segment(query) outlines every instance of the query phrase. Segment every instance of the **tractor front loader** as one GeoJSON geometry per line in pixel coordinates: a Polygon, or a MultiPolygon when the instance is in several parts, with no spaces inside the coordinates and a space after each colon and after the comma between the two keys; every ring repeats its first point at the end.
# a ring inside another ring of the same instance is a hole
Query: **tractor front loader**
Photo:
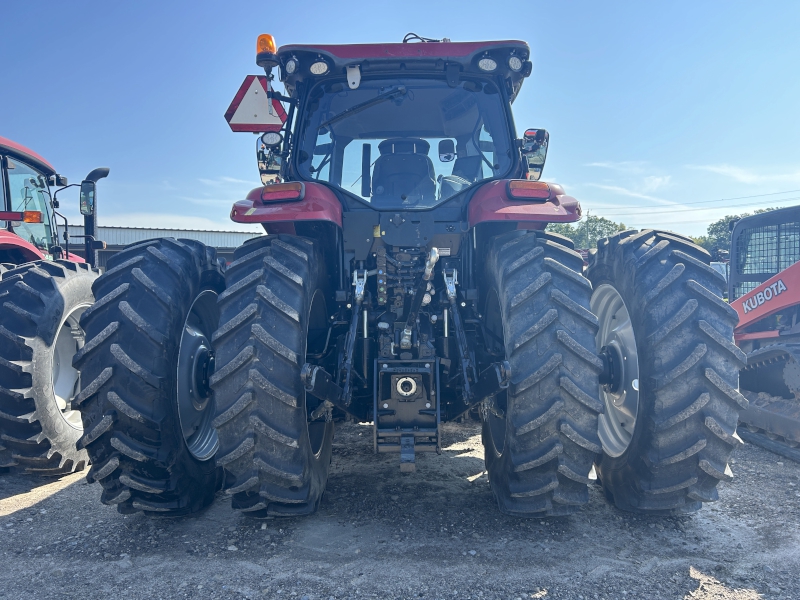
{"type": "Polygon", "coordinates": [[[54,475],[81,470],[88,461],[87,452],[76,444],[84,431],[80,416],[74,401],[81,388],[80,374],[72,365],[73,356],[85,343],[85,335],[79,324],[80,315],[94,302],[91,286],[99,274],[95,267],[96,250],[103,245],[94,239],[96,182],[108,174],[108,169],[94,169],[81,184],[81,211],[84,215],[84,259],[70,252],[68,227],[65,219],[63,245],[57,235],[58,202],[56,195],[69,184],[46,160],[31,150],[5,138],[0,139],[0,472],[19,467],[27,472],[54,475]]]}
{"type": "Polygon", "coordinates": [[[98,302],[80,319],[89,340],[75,362],[86,379],[80,400],[93,479],[104,487],[103,500],[123,512],[186,513],[207,505],[219,484],[231,495],[233,507],[251,516],[310,514],[317,509],[325,489],[335,424],[347,420],[371,424],[375,453],[396,453],[401,471],[415,470],[418,453],[442,451],[441,424],[470,414],[481,420],[489,482],[501,512],[523,516],[566,515],[586,504],[593,464],[609,498],[622,509],[655,514],[682,513],[716,499],[718,481],[729,479],[728,457],[736,445],[737,414],[747,403],[736,390],[743,354],[732,344],[737,315],[721,298],[724,280],[709,264],[710,256],[685,237],[663,231],[628,231],[602,241],[584,275],[583,261],[569,240],[544,230],[548,223],[578,221],[582,207],[558,185],[540,180],[550,137],[542,128],[516,132],[510,107],[531,71],[529,46],[520,41],[276,46],[271,35],[258,38],[257,61],[266,75],[248,76],[226,115],[232,130],[258,132],[256,152],[262,184],[231,208],[233,222],[262,224],[267,235],[244,243],[223,273],[210,250],[181,240],[140,242],[114,257],[94,287],[98,302]],[[281,94],[270,85],[276,72],[285,89],[281,94]]]}

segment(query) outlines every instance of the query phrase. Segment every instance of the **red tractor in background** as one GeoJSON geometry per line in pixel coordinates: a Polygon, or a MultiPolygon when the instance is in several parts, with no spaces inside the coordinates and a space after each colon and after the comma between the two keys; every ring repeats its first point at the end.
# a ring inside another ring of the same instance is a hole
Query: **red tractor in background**
{"type": "Polygon", "coordinates": [[[739,417],[748,429],[740,434],[747,439],[800,462],[800,384],[800,206],[766,212],[736,221],[731,234],[729,293],[731,305],[739,313],[739,324],[735,331],[736,343],[747,353],[748,363],[740,374],[741,391],[750,401],[750,405],[739,417]]]}
{"type": "Polygon", "coordinates": [[[108,169],[95,169],[80,185],[86,237],[83,246],[87,260],[69,252],[69,234],[64,220],[64,247],[59,244],[56,222],[58,203],[55,195],[69,184],[43,157],[13,141],[0,137],[0,290],[0,469],[4,471],[16,466],[40,474],[60,474],[82,469],[89,459],[86,452],[76,446],[83,429],[79,413],[71,404],[80,389],[80,375],[72,366],[72,357],[85,342],[78,318],[95,301],[90,287],[99,274],[94,268],[98,243],[94,238],[96,181],[108,174],[108,169]],[[51,187],[61,187],[51,194],[51,187]]]}
{"type": "Polygon", "coordinates": [[[510,107],[532,69],[528,44],[515,41],[282,46],[265,34],[257,41],[257,62],[266,76],[248,76],[226,116],[233,130],[261,132],[256,151],[263,184],[232,207],[232,221],[262,224],[268,235],[244,243],[224,270],[208,247],[186,240],[162,239],[136,243],[113,257],[93,288],[98,302],[80,317],[88,343],[74,358],[85,385],[77,398],[86,431],[82,440],[94,464],[87,478],[102,484],[102,500],[124,513],[183,514],[201,509],[224,485],[235,508],[253,516],[310,514],[317,509],[327,481],[335,423],[347,420],[371,424],[375,452],[397,453],[402,471],[414,470],[417,453],[441,451],[441,424],[471,413],[481,418],[488,480],[502,512],[523,516],[566,515],[586,504],[593,465],[608,497],[621,509],[652,514],[683,514],[717,498],[717,482],[729,479],[728,458],[740,440],[735,434],[739,411],[748,404],[736,389],[744,355],[732,342],[737,313],[721,298],[725,279],[709,265],[710,255],[685,237],[664,231],[626,231],[600,242],[587,267],[568,239],[544,231],[547,223],[578,221],[581,205],[557,184],[540,181],[550,136],[540,128],[517,135],[510,107]],[[278,93],[269,85],[276,69],[286,93],[278,93]]]}

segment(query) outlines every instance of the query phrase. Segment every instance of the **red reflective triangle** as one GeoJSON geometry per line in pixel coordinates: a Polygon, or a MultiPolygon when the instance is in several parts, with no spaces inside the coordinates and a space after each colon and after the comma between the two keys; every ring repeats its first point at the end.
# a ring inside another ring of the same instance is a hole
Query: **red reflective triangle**
{"type": "Polygon", "coordinates": [[[287,115],[281,103],[276,98],[271,100],[272,111],[266,94],[268,85],[266,76],[247,75],[225,114],[225,118],[233,132],[255,132],[280,131],[287,118],[287,115]]]}

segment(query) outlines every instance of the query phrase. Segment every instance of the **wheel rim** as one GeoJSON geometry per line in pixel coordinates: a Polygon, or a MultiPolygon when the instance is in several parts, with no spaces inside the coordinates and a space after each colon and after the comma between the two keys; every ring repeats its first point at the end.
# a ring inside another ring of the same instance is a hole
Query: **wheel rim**
{"type": "Polygon", "coordinates": [[[600,395],[605,405],[605,413],[600,415],[598,422],[598,433],[605,453],[614,458],[623,454],[632,441],[639,410],[639,365],[635,335],[629,312],[622,297],[612,285],[602,284],[595,289],[591,301],[591,310],[597,317],[600,324],[596,338],[597,349],[606,364],[613,364],[614,376],[600,385],[600,395]]]}
{"type": "Polygon", "coordinates": [[[72,409],[72,402],[74,398],[80,391],[80,372],[72,366],[73,356],[85,345],[85,334],[79,324],[82,313],[91,305],[83,303],[71,311],[64,320],[59,329],[55,340],[52,367],[52,380],[54,397],[62,418],[72,427],[79,430],[83,430],[80,411],[72,409]]]}
{"type": "Polygon", "coordinates": [[[198,460],[205,461],[214,456],[219,445],[218,435],[212,424],[214,413],[213,395],[209,385],[209,380],[214,370],[214,351],[210,339],[219,321],[219,312],[217,306],[217,293],[207,290],[197,296],[192,305],[183,326],[178,355],[177,378],[177,399],[179,419],[184,441],[190,453],[198,460]]]}

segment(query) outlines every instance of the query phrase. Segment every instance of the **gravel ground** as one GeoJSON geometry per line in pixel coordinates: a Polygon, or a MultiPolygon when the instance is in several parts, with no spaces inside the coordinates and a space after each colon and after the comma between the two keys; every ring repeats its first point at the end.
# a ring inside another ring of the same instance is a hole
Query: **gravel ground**
{"type": "Polygon", "coordinates": [[[371,427],[347,424],[337,430],[330,481],[319,512],[310,518],[256,521],[233,512],[223,493],[207,511],[192,518],[154,519],[139,514],[124,516],[99,502],[100,486],[86,484],[81,473],[53,481],[19,474],[0,475],[0,598],[277,598],[289,600],[320,600],[349,598],[562,599],[680,598],[711,599],[800,598],[800,465],[748,444],[737,452],[732,466],[736,479],[720,487],[720,501],[691,516],[678,518],[642,518],[619,512],[607,503],[599,487],[593,485],[589,507],[573,517],[546,520],[503,517],[496,509],[485,477],[479,429],[475,424],[445,426],[443,455],[418,455],[417,472],[401,475],[397,455],[372,455],[371,427]]]}

